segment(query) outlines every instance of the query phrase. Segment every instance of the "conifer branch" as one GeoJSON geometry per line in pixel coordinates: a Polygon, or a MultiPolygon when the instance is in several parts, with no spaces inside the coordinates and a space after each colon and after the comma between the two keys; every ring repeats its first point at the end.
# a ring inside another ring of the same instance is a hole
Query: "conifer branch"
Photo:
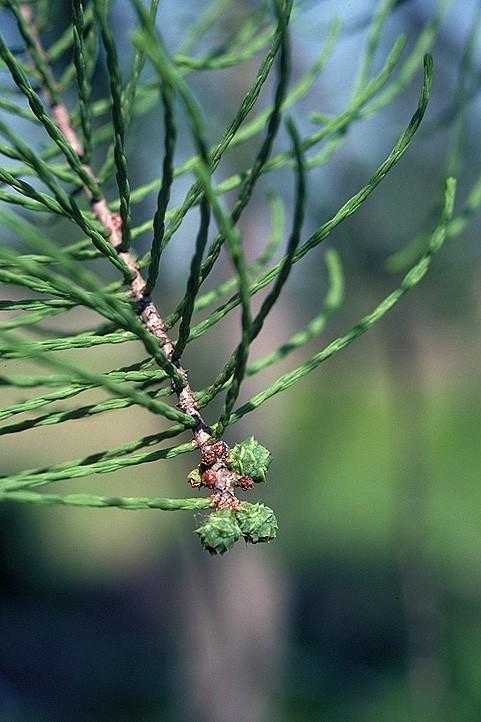
{"type": "MultiPolygon", "coordinates": [[[[0,311],[14,312],[0,323],[0,359],[30,359],[53,370],[50,375],[0,375],[0,386],[9,387],[14,396],[0,411],[0,437],[131,407],[144,408],[170,421],[155,433],[75,459],[19,471],[0,478],[0,502],[9,499],[24,503],[136,509],[212,509],[196,531],[206,551],[222,555],[241,537],[252,543],[274,539],[278,527],[273,512],[263,505],[240,502],[235,489],[247,490],[265,480],[271,454],[252,437],[231,448],[221,439],[226,428],[295,383],[370,329],[422,279],[445,239],[461,232],[481,203],[481,178],[476,181],[457,215],[453,216],[455,180],[447,179],[443,208],[429,243],[423,231],[424,254],[411,251],[411,269],[396,288],[347,332],[237,407],[239,392],[244,379],[268,368],[319,335],[343,299],[344,280],[341,262],[333,248],[326,251],[327,291],[319,313],[301,330],[262,357],[248,364],[252,343],[260,333],[295,264],[329,237],[339,225],[356,213],[409,149],[425,113],[432,81],[432,59],[426,53],[434,39],[448,2],[443,1],[396,72],[406,38],[399,36],[374,75],[383,27],[397,2],[383,0],[373,17],[346,107],[338,114],[310,113],[316,130],[300,137],[292,120],[286,123],[292,147],[276,148],[283,112],[306,95],[329,58],[340,27],[337,20],[331,25],[321,54],[310,69],[289,89],[289,23],[302,4],[287,0],[272,0],[244,19],[221,47],[196,55],[190,55],[212,20],[212,9],[223,7],[226,0],[216,0],[192,28],[176,53],[169,53],[155,16],[160,1],[129,0],[139,19],[132,40],[136,52],[124,84],[110,16],[111,0],[71,0],[72,24],[48,49],[39,38],[44,27],[37,3],[3,0],[16,19],[26,55],[11,50],[0,33],[0,62],[9,72],[20,101],[0,100],[0,110],[29,121],[33,133],[47,132],[48,146],[39,148],[0,119],[0,154],[11,160],[0,171],[0,201],[21,207],[0,209],[0,225],[16,239],[0,246],[0,285],[13,284],[20,295],[0,302],[0,311]],[[302,238],[308,172],[326,163],[347,137],[353,125],[389,104],[405,87],[424,60],[424,74],[417,110],[367,182],[306,238],[302,238]],[[200,500],[38,493],[36,487],[172,458],[198,449],[200,462],[187,478],[193,488],[207,488],[212,496],[200,500]],[[267,45],[256,75],[224,132],[210,145],[202,108],[184,78],[195,70],[217,71],[243,62],[267,45]],[[255,261],[247,259],[238,222],[265,175],[283,168],[291,170],[295,179],[292,227],[284,234],[283,198],[270,195],[272,235],[255,261]],[[201,213],[183,296],[164,317],[152,298],[164,250],[194,205],[201,213]],[[206,387],[193,391],[181,360],[187,345],[208,331],[239,306],[240,340],[206,387]],[[163,175],[131,189],[128,169],[127,134],[132,118],[145,116],[159,101],[163,115],[163,175]],[[93,371],[64,358],[64,352],[133,342],[141,341],[148,356],[128,366],[110,363],[104,371],[93,371]],[[248,167],[215,183],[213,174],[228,151],[262,136],[248,167]],[[73,223],[85,237],[68,243],[56,242],[24,213],[24,209],[73,223]],[[70,332],[41,324],[80,306],[99,314],[89,329],[70,332]],[[176,165],[177,99],[185,112],[195,153],[176,165]],[[232,276],[201,294],[201,287],[224,249],[235,266],[232,276]],[[99,47],[103,44],[109,88],[106,98],[92,99],[99,47]],[[130,208],[157,192],[155,217],[133,227],[130,208]],[[104,258],[122,273],[106,286],[85,260],[104,258]],[[252,118],[248,118],[275,66],[274,99],[252,118]],[[226,394],[218,422],[208,427],[201,412],[218,394],[226,394]],[[189,173],[195,177],[182,202],[173,207],[176,179],[189,173]],[[139,259],[130,244],[146,232],[152,233],[149,251],[139,259]],[[117,177],[117,197],[108,202],[103,188],[114,170],[117,177]],[[165,448],[162,442],[192,432],[195,440],[165,448]],[[61,96],[72,87],[78,106],[70,112],[61,96]],[[99,397],[78,402],[81,393],[99,390],[99,397]],[[146,61],[155,75],[143,81],[141,74],[146,61]],[[27,399],[17,396],[19,389],[34,389],[27,399]],[[22,298],[23,290],[43,295],[39,298],[22,298]],[[235,190],[231,207],[221,196],[235,190]],[[286,248],[270,266],[285,236],[286,248]],[[98,171],[96,164],[100,145],[104,145],[98,171]],[[62,76],[55,73],[56,62],[62,62],[62,76]],[[259,305],[254,297],[267,288],[259,305]],[[169,330],[179,323],[176,340],[169,330]],[[211,219],[217,229],[209,240],[211,219]]],[[[463,148],[457,143],[452,156],[459,160],[463,148]]]]}
{"type": "MultiPolygon", "coordinates": [[[[175,345],[168,335],[161,315],[151,296],[145,293],[146,283],[141,273],[136,259],[131,252],[123,250],[122,225],[120,215],[110,209],[106,199],[101,193],[94,197],[89,186],[84,185],[84,192],[91,202],[91,208],[94,216],[108,233],[110,243],[131,273],[129,284],[131,295],[138,307],[138,315],[147,330],[161,342],[162,351],[168,361],[175,360],[175,345]]],[[[197,408],[193,390],[189,384],[187,373],[178,361],[174,361],[179,376],[171,382],[178,399],[178,405],[181,411],[193,418],[196,425],[192,428],[195,444],[201,451],[212,441],[211,431],[197,408]]],[[[53,82],[53,75],[49,69],[51,81],[47,87],[43,87],[44,94],[51,107],[55,123],[72,150],[82,161],[84,152],[82,144],[74,128],[67,107],[57,97],[53,98],[50,89],[53,82]]],[[[33,40],[33,44],[38,55],[48,68],[48,59],[41,42],[32,14],[30,5],[23,3],[20,7],[21,15],[33,40]]],[[[221,506],[224,501],[236,505],[235,493],[223,483],[221,506]]],[[[81,162],[84,172],[96,182],[94,172],[89,164],[81,162]]]]}

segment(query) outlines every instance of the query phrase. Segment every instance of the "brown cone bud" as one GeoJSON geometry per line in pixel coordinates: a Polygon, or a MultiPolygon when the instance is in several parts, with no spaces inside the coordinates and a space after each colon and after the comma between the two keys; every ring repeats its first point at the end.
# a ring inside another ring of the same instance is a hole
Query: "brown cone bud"
{"type": "Polygon", "coordinates": [[[223,460],[227,459],[230,450],[228,446],[225,442],[221,441],[216,441],[211,447],[211,448],[215,455],[218,460],[223,460]]]}
{"type": "Polygon", "coordinates": [[[202,472],[202,481],[203,485],[209,488],[213,488],[217,480],[217,475],[215,471],[211,469],[208,469],[202,472]]]}
{"type": "Polygon", "coordinates": [[[202,451],[201,460],[202,465],[207,466],[212,466],[216,462],[217,458],[216,454],[212,446],[208,446],[202,451]]]}
{"type": "Polygon", "coordinates": [[[254,480],[249,476],[243,475],[245,476],[240,476],[237,480],[236,485],[243,489],[244,490],[251,490],[254,486],[254,480]]]}

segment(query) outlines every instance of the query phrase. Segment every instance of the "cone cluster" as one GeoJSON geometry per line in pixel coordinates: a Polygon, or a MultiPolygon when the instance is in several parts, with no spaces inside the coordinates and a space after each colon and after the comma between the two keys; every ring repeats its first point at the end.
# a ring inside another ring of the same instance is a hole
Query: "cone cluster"
{"type": "Polygon", "coordinates": [[[240,510],[235,512],[225,509],[218,510],[211,513],[206,520],[195,532],[199,535],[203,548],[213,555],[221,555],[230,550],[242,536],[247,543],[253,543],[268,542],[276,538],[278,527],[277,521],[273,511],[267,506],[261,503],[252,504],[245,502],[241,506],[240,510]]]}

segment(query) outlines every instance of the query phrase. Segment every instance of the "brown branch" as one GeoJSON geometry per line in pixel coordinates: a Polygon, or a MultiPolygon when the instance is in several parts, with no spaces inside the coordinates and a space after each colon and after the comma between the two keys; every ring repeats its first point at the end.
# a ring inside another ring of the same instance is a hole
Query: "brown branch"
{"type": "MultiPolygon", "coordinates": [[[[213,491],[212,497],[217,508],[226,508],[237,509],[240,503],[235,494],[234,485],[247,489],[252,487],[250,477],[243,477],[229,469],[227,461],[230,449],[225,442],[215,442],[210,429],[197,408],[193,391],[189,383],[187,373],[175,356],[174,352],[175,346],[168,334],[160,313],[152,299],[145,291],[146,283],[139,269],[136,258],[129,252],[119,250],[119,256],[133,273],[133,277],[129,282],[131,294],[137,304],[139,318],[151,334],[161,341],[162,349],[169,360],[174,363],[185,383],[182,387],[172,381],[172,387],[178,398],[178,407],[197,421],[197,425],[192,429],[195,445],[202,453],[199,468],[200,482],[191,483],[196,486],[206,486],[213,491]]],[[[119,214],[110,210],[105,197],[94,200],[89,189],[84,185],[84,194],[89,198],[94,216],[108,232],[110,242],[115,249],[122,248],[121,218],[119,214]]],[[[42,87],[43,93],[50,107],[55,123],[82,162],[83,156],[83,146],[72,124],[69,111],[63,102],[54,102],[48,88],[42,87]]],[[[38,30],[33,19],[30,5],[22,4],[20,7],[22,15],[28,26],[37,50],[43,57],[53,85],[60,89],[48,64],[48,57],[43,47],[38,30]]],[[[92,168],[87,163],[81,162],[85,171],[97,182],[92,168]]]]}

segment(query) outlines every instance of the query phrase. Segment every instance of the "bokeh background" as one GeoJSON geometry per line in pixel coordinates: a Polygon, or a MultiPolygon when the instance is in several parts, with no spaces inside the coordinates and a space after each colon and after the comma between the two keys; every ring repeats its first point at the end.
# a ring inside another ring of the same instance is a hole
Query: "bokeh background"
{"type": "MultiPolygon", "coordinates": [[[[196,521],[190,513],[21,507],[10,504],[0,507],[0,721],[5,722],[354,722],[474,722],[481,719],[480,368],[480,273],[479,214],[462,234],[448,240],[425,280],[370,332],[285,393],[274,398],[227,433],[229,443],[254,433],[274,454],[268,485],[254,493],[274,507],[280,524],[279,540],[267,547],[237,547],[225,558],[208,558],[192,533],[196,521]]],[[[456,118],[461,64],[480,4],[471,0],[454,0],[447,11],[434,47],[435,81],[427,117],[408,153],[355,216],[339,226],[327,241],[340,252],[346,275],[346,299],[321,338],[245,385],[245,399],[345,331],[399,283],[399,275],[386,268],[386,259],[434,224],[450,153],[461,131],[461,158],[456,165],[459,210],[480,171],[479,47],[464,77],[469,99],[462,124],[456,118]]],[[[336,15],[343,23],[336,49],[310,95],[291,112],[303,132],[313,128],[309,112],[338,113],[345,107],[376,2],[304,2],[292,25],[294,81],[310,68],[336,15]]],[[[372,175],[413,113],[420,85],[420,71],[408,88],[378,115],[353,124],[336,155],[309,175],[309,207],[305,236],[323,222],[372,175]]],[[[158,430],[156,419],[139,410],[128,409],[1,439],[2,474],[85,455],[158,430]]],[[[253,350],[253,359],[278,346],[315,316],[326,288],[323,245],[296,266],[283,297],[253,350]]],[[[182,496],[192,459],[181,458],[55,485],[59,491],[182,496]]],[[[236,68],[189,76],[207,120],[211,142],[218,137],[255,74],[261,55],[236,68]]],[[[133,187],[159,175],[162,161],[161,110],[156,108],[133,126],[128,151],[133,187]]],[[[238,317],[220,325],[186,352],[193,385],[200,388],[213,378],[239,337],[238,317]]],[[[160,307],[172,311],[184,287],[198,217],[192,212],[168,248],[157,295],[160,307]]],[[[267,176],[241,225],[249,257],[257,256],[271,229],[265,191],[275,189],[285,197],[288,223],[294,178],[289,170],[267,176]]],[[[378,70],[400,31],[407,35],[407,53],[439,6],[431,0],[398,1],[386,26],[374,66],[378,70]]],[[[159,25],[172,52],[207,2],[164,0],[159,9],[159,25]]],[[[221,17],[196,52],[220,45],[260,3],[237,0],[221,17]]],[[[142,355],[135,344],[75,352],[75,361],[97,368],[134,362],[142,355]]],[[[134,22],[129,3],[116,2],[111,16],[126,72],[132,55],[129,39],[134,22]]],[[[248,166],[257,148],[257,138],[225,157],[217,180],[248,166]]],[[[50,43],[66,27],[69,4],[56,2],[45,38],[50,43]]],[[[90,317],[78,314],[46,327],[46,336],[89,327],[90,317]]],[[[153,215],[154,194],[135,208],[135,223],[153,215]]],[[[193,152],[186,127],[178,151],[179,163],[193,152]]],[[[103,64],[96,75],[95,97],[108,93],[103,64]]],[[[190,180],[178,179],[172,201],[182,199],[190,180]]],[[[25,364],[2,361],[3,373],[24,372],[25,364]]],[[[229,261],[224,257],[215,275],[217,282],[230,274],[229,261]]],[[[50,226],[51,236],[64,240],[71,227],[50,226]]],[[[15,31],[4,11],[1,27],[15,43],[15,31]]],[[[19,398],[13,391],[2,389],[3,406],[19,398]]],[[[272,97],[272,83],[259,101],[265,108],[272,97]]],[[[139,240],[139,251],[146,251],[149,233],[139,240]]],[[[277,147],[286,147],[286,135],[282,132],[277,147]]]]}

